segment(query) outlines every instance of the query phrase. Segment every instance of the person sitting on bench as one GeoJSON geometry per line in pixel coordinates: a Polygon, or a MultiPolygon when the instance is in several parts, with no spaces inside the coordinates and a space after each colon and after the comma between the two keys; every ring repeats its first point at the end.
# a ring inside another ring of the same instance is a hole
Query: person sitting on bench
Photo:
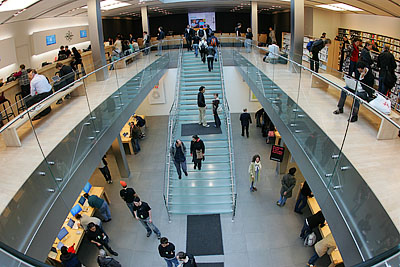
{"type": "MultiPolygon", "coordinates": [[[[44,75],[39,74],[38,75],[36,70],[34,69],[28,69],[27,72],[28,72],[28,76],[30,80],[30,96],[27,97],[25,101],[26,106],[29,107],[41,101],[46,98],[52,94],[52,87],[47,79],[44,75]]],[[[51,112],[51,107],[48,107],[35,117],[33,120],[37,120],[51,112]]]]}
{"type": "MultiPolygon", "coordinates": [[[[59,71],[56,73],[61,79],[61,80],[55,83],[54,86],[55,91],[59,91],[61,89],[74,82],[75,80],[75,73],[72,67],[64,64],[60,62],[59,61],[56,65],[56,69],[59,71]]],[[[71,98],[70,94],[65,95],[65,99],[69,99],[71,98]]],[[[59,99],[56,104],[60,104],[62,103],[62,99],[59,99]]]]}

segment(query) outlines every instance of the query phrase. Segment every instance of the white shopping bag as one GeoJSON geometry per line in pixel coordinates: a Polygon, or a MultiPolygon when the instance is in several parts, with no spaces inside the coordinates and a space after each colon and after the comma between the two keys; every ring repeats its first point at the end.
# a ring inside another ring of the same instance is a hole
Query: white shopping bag
{"type": "Polygon", "coordinates": [[[370,105],[383,113],[387,115],[390,115],[391,111],[391,104],[390,100],[386,99],[386,98],[379,94],[378,93],[377,97],[370,102],[369,103],[370,105]]]}

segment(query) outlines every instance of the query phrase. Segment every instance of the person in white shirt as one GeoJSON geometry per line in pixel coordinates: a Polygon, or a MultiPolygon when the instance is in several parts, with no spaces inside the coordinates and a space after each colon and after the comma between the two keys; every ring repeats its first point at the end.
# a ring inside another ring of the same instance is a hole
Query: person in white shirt
{"type": "MultiPolygon", "coordinates": [[[[27,107],[30,107],[46,98],[52,94],[52,87],[45,76],[43,75],[37,74],[36,70],[32,69],[27,69],[28,75],[29,80],[30,78],[30,96],[26,98],[25,103],[27,107]]],[[[40,115],[35,116],[34,120],[36,120],[46,115],[51,112],[51,107],[48,107],[39,114],[40,115]]]]}
{"type": "Polygon", "coordinates": [[[272,45],[268,46],[268,52],[269,50],[268,58],[270,63],[275,64],[277,59],[279,58],[279,48],[276,43],[276,41],[274,41],[273,40],[272,45]]]}
{"type": "Polygon", "coordinates": [[[143,34],[143,41],[145,49],[144,54],[147,55],[149,54],[150,38],[150,37],[147,32],[148,31],[144,31],[143,34]]]}
{"type": "Polygon", "coordinates": [[[201,57],[201,61],[202,60],[204,64],[206,60],[206,58],[208,45],[205,37],[203,37],[199,44],[199,48],[201,57]]]}
{"type": "Polygon", "coordinates": [[[115,42],[114,45],[119,51],[122,51],[122,43],[120,39],[118,38],[120,37],[117,37],[115,42]]]}
{"type": "Polygon", "coordinates": [[[102,228],[102,223],[100,219],[96,217],[91,217],[83,213],[79,213],[75,215],[75,219],[77,219],[77,225],[78,227],[82,227],[84,230],[88,230],[87,229],[88,224],[92,222],[93,223],[97,225],[101,228],[102,228]]]}

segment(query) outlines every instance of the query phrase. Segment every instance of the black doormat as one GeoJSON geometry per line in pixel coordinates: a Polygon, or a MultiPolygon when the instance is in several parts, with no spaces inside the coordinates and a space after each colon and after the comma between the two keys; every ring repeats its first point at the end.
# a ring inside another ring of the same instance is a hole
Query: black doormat
{"type": "Polygon", "coordinates": [[[220,216],[218,213],[213,215],[187,215],[187,243],[186,250],[187,252],[196,256],[209,255],[223,255],[223,245],[221,225],[220,216]]]}
{"type": "Polygon", "coordinates": [[[197,263],[197,266],[200,267],[224,267],[224,263],[197,263]]]}
{"type": "Polygon", "coordinates": [[[221,128],[218,128],[214,127],[214,122],[209,122],[210,127],[202,127],[204,126],[197,124],[199,123],[183,124],[182,125],[181,136],[203,135],[217,134],[221,134],[222,133],[221,128]]]}

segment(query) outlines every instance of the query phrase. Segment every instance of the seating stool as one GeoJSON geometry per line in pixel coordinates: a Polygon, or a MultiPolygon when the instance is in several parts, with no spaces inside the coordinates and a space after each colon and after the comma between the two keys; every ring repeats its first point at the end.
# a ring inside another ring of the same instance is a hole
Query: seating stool
{"type": "Polygon", "coordinates": [[[12,116],[15,117],[15,113],[14,113],[12,108],[11,103],[8,99],[4,99],[0,104],[2,104],[4,110],[1,112],[3,113],[2,116],[1,116],[3,120],[6,119],[8,120],[6,121],[10,121],[10,119],[12,116]],[[6,103],[8,103],[9,107],[8,106],[9,110],[8,112],[7,110],[6,103]]]}
{"type": "Polygon", "coordinates": [[[15,101],[18,114],[26,109],[25,106],[22,95],[22,92],[20,92],[15,95],[15,101]]]}

